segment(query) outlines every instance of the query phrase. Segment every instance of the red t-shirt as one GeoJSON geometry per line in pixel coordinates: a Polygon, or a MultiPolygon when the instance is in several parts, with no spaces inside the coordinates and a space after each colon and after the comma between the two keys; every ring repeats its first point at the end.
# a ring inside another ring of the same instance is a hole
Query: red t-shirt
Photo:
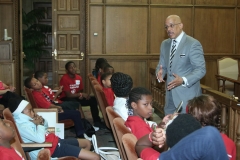
{"type": "MultiPolygon", "coordinates": [[[[41,91],[32,91],[32,93],[34,97],[36,103],[39,108],[47,108],[48,109],[52,103],[46,99],[44,95],[43,90],[41,91]]],[[[44,93],[47,94],[47,93],[48,92],[44,93]]]]}
{"type": "Polygon", "coordinates": [[[103,91],[105,95],[108,105],[109,106],[113,106],[114,99],[115,99],[113,90],[111,89],[113,88],[104,88],[103,86],[103,91]]]}
{"type": "Polygon", "coordinates": [[[0,146],[0,157],[1,157],[0,159],[5,160],[24,160],[24,159],[20,153],[20,152],[17,151],[11,147],[12,148],[6,148],[2,146],[0,146]]]}
{"type": "Polygon", "coordinates": [[[230,159],[231,160],[236,160],[236,147],[234,142],[226,135],[222,133],[221,134],[221,135],[223,139],[227,152],[228,156],[230,159]]]}
{"type": "MultiPolygon", "coordinates": [[[[0,90],[5,90],[5,88],[3,84],[4,83],[0,81],[0,90]]],[[[0,96],[1,99],[3,97],[1,96],[0,96]]]]}
{"type": "MultiPolygon", "coordinates": [[[[46,95],[50,97],[49,98],[53,101],[55,96],[51,89],[51,88],[43,86],[42,88],[42,92],[46,95]]],[[[56,97],[55,103],[62,103],[62,101],[57,98],[56,97]]]]}
{"type": "Polygon", "coordinates": [[[59,136],[58,138],[55,134],[51,133],[48,133],[50,134],[46,134],[45,138],[45,142],[51,142],[52,143],[52,147],[46,147],[46,149],[49,149],[52,156],[52,154],[53,154],[55,150],[57,145],[58,145],[59,140],[59,136]]]}
{"type": "Polygon", "coordinates": [[[76,74],[75,73],[75,77],[73,78],[71,78],[68,74],[64,74],[66,75],[63,75],[60,81],[60,86],[63,86],[63,91],[60,96],[60,99],[64,97],[66,97],[66,93],[65,92],[67,91],[73,94],[78,93],[82,90],[83,90],[83,85],[81,76],[80,76],[76,74]]]}
{"type": "Polygon", "coordinates": [[[130,127],[131,132],[135,135],[137,139],[139,139],[147,134],[148,134],[153,131],[151,127],[142,119],[138,116],[128,116],[127,120],[126,120],[125,124],[129,129],[130,127]]]}
{"type": "Polygon", "coordinates": [[[140,154],[140,158],[142,158],[144,160],[158,160],[156,159],[160,158],[160,153],[152,148],[145,148],[145,150],[144,148],[140,154]]]}

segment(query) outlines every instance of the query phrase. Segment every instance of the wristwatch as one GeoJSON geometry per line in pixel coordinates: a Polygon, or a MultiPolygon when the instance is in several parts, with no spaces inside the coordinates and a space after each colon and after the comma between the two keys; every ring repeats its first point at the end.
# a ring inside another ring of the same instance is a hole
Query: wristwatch
{"type": "Polygon", "coordinates": [[[185,81],[183,79],[182,85],[185,85],[185,81]]]}

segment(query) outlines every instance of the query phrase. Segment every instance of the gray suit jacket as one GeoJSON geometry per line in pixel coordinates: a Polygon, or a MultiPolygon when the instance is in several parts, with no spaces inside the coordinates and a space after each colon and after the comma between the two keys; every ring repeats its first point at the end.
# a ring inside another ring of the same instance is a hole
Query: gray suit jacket
{"type": "MultiPolygon", "coordinates": [[[[160,60],[158,65],[156,69],[156,74],[159,70],[161,64],[163,68],[163,78],[167,73],[167,77],[166,86],[170,82],[175,78],[172,73],[174,73],[181,77],[186,77],[189,85],[185,87],[181,85],[173,89],[172,90],[173,100],[176,108],[182,99],[183,101],[183,108],[182,113],[183,111],[185,114],[187,102],[194,97],[201,95],[200,79],[204,76],[206,72],[204,55],[202,47],[199,41],[189,36],[184,33],[184,34],[180,42],[176,51],[173,59],[171,73],[169,68],[169,60],[171,43],[172,39],[167,39],[162,42],[160,52],[160,60]]],[[[166,96],[165,107],[168,107],[168,101],[169,91],[166,90],[166,96]]]]}

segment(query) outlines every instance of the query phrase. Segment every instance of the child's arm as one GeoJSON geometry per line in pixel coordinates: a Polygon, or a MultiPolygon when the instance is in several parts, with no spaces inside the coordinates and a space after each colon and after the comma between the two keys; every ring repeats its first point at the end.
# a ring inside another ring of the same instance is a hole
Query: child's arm
{"type": "Polygon", "coordinates": [[[44,126],[42,125],[37,125],[36,123],[36,128],[34,128],[32,123],[34,122],[29,121],[29,122],[17,125],[19,131],[22,138],[23,138],[23,142],[25,138],[26,139],[29,141],[29,140],[37,143],[41,143],[45,142],[45,135],[46,131],[44,126]]]}
{"type": "Polygon", "coordinates": [[[50,108],[57,108],[59,113],[63,113],[64,112],[61,106],[57,106],[53,104],[52,105],[51,103],[50,108]]]}
{"type": "Polygon", "coordinates": [[[57,92],[55,93],[53,101],[55,101],[60,94],[61,94],[63,86],[60,86],[57,92]]]}

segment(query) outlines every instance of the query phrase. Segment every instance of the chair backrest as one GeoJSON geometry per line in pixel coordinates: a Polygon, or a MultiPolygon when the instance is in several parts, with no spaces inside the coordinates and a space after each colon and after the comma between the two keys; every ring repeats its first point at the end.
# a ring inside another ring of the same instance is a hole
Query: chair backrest
{"type": "Polygon", "coordinates": [[[107,117],[108,117],[111,128],[113,129],[113,120],[118,117],[121,117],[119,114],[114,111],[112,106],[108,106],[106,109],[107,117]]]}
{"type": "Polygon", "coordinates": [[[131,133],[131,131],[126,127],[124,123],[125,123],[124,119],[120,117],[118,117],[113,120],[113,125],[116,131],[117,136],[119,141],[120,147],[120,149],[123,155],[122,156],[123,159],[126,160],[127,160],[126,152],[125,152],[122,141],[122,137],[124,134],[131,133]]]}
{"type": "Polygon", "coordinates": [[[109,129],[111,128],[109,122],[106,111],[106,107],[108,106],[104,92],[102,91],[102,87],[98,84],[99,85],[94,85],[94,88],[96,92],[96,98],[98,102],[100,110],[102,113],[104,121],[106,125],[109,129]]]}
{"type": "Polygon", "coordinates": [[[224,57],[222,58],[217,60],[218,74],[224,76],[231,78],[236,79],[238,78],[239,70],[239,64],[237,59],[235,59],[228,57],[224,57]]]}
{"type": "Polygon", "coordinates": [[[135,150],[135,146],[137,142],[137,140],[136,136],[130,133],[126,133],[128,134],[124,134],[122,138],[122,140],[125,152],[126,152],[127,159],[130,160],[138,159],[138,158],[137,154],[135,150]]]}
{"type": "Polygon", "coordinates": [[[28,88],[24,87],[24,90],[27,97],[26,96],[27,99],[30,103],[33,109],[34,108],[38,108],[38,107],[34,98],[33,93],[32,95],[32,90],[28,88]]]}
{"type": "Polygon", "coordinates": [[[10,108],[5,108],[3,111],[3,113],[4,119],[12,122],[14,126],[14,128],[20,142],[21,143],[23,143],[23,141],[18,130],[19,129],[15,129],[17,128],[15,121],[11,112],[9,109],[10,108]]]}
{"type": "MultiPolygon", "coordinates": [[[[10,142],[11,147],[18,151],[22,156],[25,160],[26,158],[26,157],[23,149],[21,145],[21,142],[20,142],[18,134],[16,134],[15,135],[11,141],[10,142]]],[[[15,131],[15,133],[19,132],[18,131],[16,127],[15,123],[14,123],[11,121],[6,119],[2,120],[6,123],[8,123],[15,131]]]]}
{"type": "Polygon", "coordinates": [[[113,121],[114,119],[120,117],[121,119],[121,116],[114,111],[112,106],[108,106],[106,109],[107,116],[112,130],[114,138],[118,148],[120,148],[119,151],[119,152],[122,158],[124,153],[122,153],[121,146],[120,146],[116,131],[113,125],[113,121]]]}

